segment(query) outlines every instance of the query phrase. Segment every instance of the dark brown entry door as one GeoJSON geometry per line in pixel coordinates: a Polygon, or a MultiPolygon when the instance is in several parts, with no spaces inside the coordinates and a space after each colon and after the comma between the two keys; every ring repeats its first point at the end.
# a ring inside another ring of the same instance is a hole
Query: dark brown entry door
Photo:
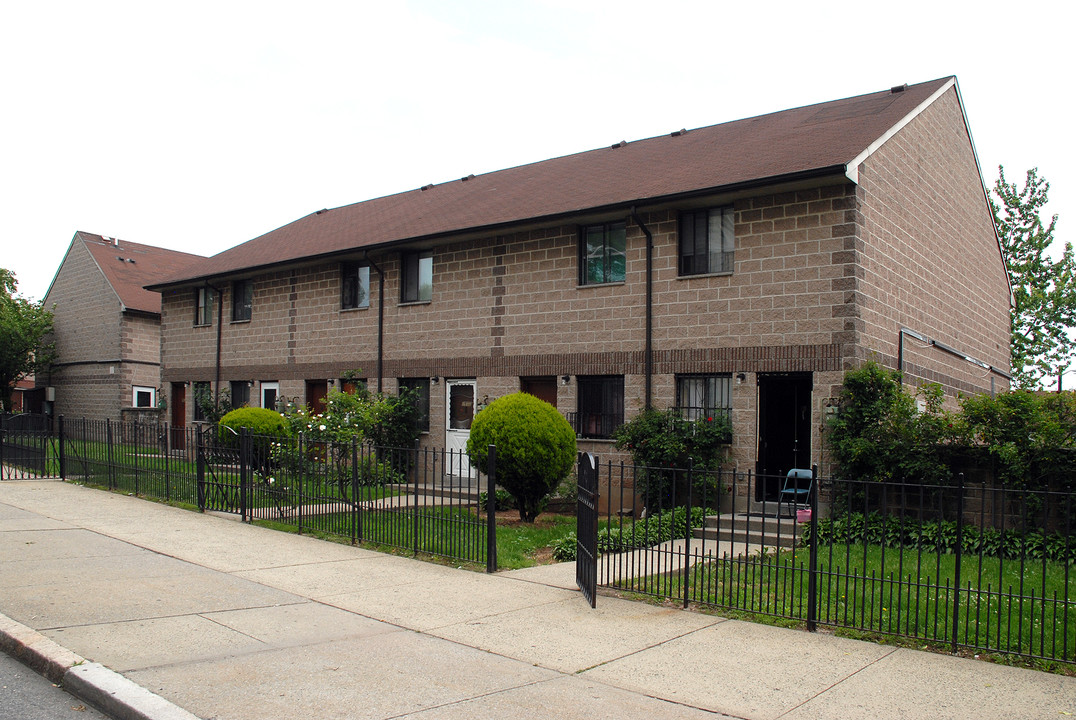
{"type": "Polygon", "coordinates": [[[324,413],[326,409],[326,402],[328,387],[327,380],[306,380],[306,403],[311,413],[316,414],[324,413]]]}
{"type": "Polygon", "coordinates": [[[186,390],[185,383],[171,383],[171,390],[171,447],[176,450],[185,450],[186,390]]]}
{"type": "Polygon", "coordinates": [[[557,405],[557,380],[556,376],[534,376],[530,377],[520,377],[520,385],[521,391],[532,395],[550,404],[555,408],[557,405]]]}

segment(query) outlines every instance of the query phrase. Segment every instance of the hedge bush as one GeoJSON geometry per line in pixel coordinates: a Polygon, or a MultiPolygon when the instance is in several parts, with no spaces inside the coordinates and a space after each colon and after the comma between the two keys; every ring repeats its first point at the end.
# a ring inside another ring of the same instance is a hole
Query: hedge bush
{"type": "MultiPolygon", "coordinates": [[[[949,520],[921,522],[892,515],[884,516],[877,512],[861,513],[847,513],[832,519],[821,519],[817,522],[819,542],[843,545],[856,545],[867,544],[947,554],[954,554],[958,546],[957,523],[949,520]]],[[[1001,530],[964,524],[959,545],[963,553],[1015,560],[1027,559],[1056,561],[1071,564],[1076,562],[1076,542],[1059,533],[1048,533],[1041,530],[1022,531],[1017,529],[1001,530]]],[[[803,524],[801,528],[801,540],[805,545],[811,538],[811,524],[803,524]]]]}
{"type": "Polygon", "coordinates": [[[497,398],[474,417],[467,446],[467,452],[472,466],[484,471],[487,466],[489,445],[496,446],[496,482],[515,498],[522,522],[533,522],[541,510],[541,503],[572,470],[576,456],[575,434],[568,422],[553,406],[529,394],[520,392],[497,398]]]}

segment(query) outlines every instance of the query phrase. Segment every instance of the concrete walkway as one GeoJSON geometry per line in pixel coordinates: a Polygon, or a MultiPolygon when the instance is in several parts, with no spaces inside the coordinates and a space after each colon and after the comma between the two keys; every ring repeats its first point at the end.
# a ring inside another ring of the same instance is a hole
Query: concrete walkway
{"type": "Polygon", "coordinates": [[[1076,678],[742,622],[602,596],[592,611],[574,587],[574,565],[567,564],[485,575],[274,531],[56,481],[0,482],[0,614],[0,643],[25,657],[43,662],[85,697],[111,701],[114,717],[236,719],[319,718],[704,718],[717,714],[750,719],[787,718],[1058,718],[1076,714],[1076,678]]]}

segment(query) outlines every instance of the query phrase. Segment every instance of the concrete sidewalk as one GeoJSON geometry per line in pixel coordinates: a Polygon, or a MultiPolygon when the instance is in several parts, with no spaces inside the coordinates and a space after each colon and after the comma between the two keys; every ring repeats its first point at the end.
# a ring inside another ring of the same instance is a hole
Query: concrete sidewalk
{"type": "Polygon", "coordinates": [[[316,718],[703,718],[719,713],[738,718],[1056,718],[1076,714],[1076,678],[766,626],[602,596],[592,611],[574,587],[574,565],[567,564],[485,575],[274,531],[56,481],[6,481],[0,484],[0,611],[14,622],[0,622],[0,640],[30,656],[55,656],[53,669],[73,684],[88,676],[79,692],[99,692],[113,700],[115,717],[254,719],[292,716],[316,718]]]}

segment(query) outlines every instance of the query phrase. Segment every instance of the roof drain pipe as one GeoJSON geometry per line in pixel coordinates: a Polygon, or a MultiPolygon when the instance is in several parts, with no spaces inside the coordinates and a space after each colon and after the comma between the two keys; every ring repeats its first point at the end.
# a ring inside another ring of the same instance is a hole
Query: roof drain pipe
{"type": "Polygon", "coordinates": [[[377,382],[377,390],[378,394],[383,393],[383,360],[384,348],[383,344],[384,336],[384,274],[380,267],[369,257],[368,250],[364,254],[364,260],[378,273],[378,329],[377,352],[376,366],[377,382]]]}
{"type": "MultiPolygon", "coordinates": [[[[206,281],[204,284],[208,288],[215,294],[216,298],[218,314],[217,321],[216,356],[215,360],[214,407],[219,414],[220,387],[221,375],[222,337],[223,297],[220,290],[206,281]]],[[[195,397],[195,404],[199,401],[195,397]]]]}
{"type": "Polygon", "coordinates": [[[632,220],[637,224],[646,236],[646,274],[645,285],[646,289],[645,310],[645,348],[644,352],[645,382],[645,410],[651,410],[653,362],[652,338],[653,330],[653,235],[637,214],[635,206],[632,206],[630,212],[632,220]]]}

